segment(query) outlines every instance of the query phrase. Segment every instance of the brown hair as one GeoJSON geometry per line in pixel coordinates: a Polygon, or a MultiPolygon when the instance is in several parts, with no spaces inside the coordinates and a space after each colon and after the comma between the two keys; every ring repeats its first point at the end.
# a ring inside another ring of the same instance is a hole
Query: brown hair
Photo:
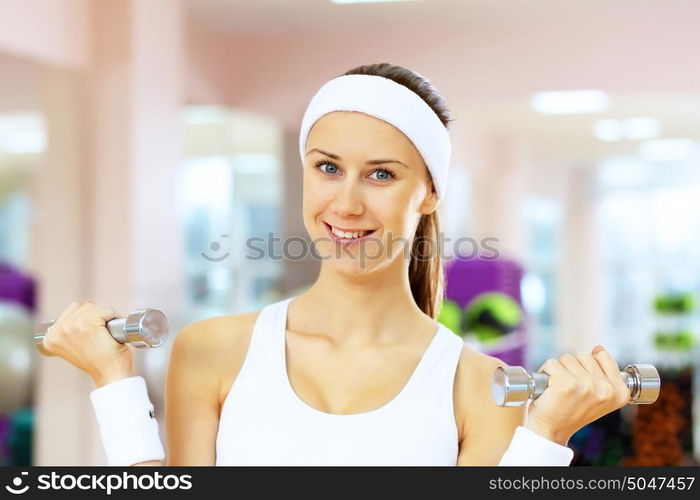
{"type": "MultiPolygon", "coordinates": [[[[437,209],[430,214],[422,215],[417,227],[412,246],[411,260],[409,266],[409,278],[411,289],[414,299],[421,310],[432,318],[436,318],[442,304],[445,284],[442,259],[437,247],[440,228],[437,209]],[[426,245],[420,243],[424,241],[429,242],[429,250],[432,255],[428,260],[421,257],[426,245]]],[[[359,74],[380,76],[392,80],[410,89],[425,101],[437,115],[446,128],[453,119],[444,99],[430,81],[413,71],[402,67],[385,63],[358,66],[348,71],[344,75],[359,74]]]]}

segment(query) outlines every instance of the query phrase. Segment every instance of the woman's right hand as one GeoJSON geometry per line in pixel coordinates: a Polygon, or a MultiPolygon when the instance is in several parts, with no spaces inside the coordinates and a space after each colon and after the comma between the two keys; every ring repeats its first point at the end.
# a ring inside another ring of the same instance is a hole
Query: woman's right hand
{"type": "Polygon", "coordinates": [[[72,302],[59,316],[45,334],[42,346],[50,353],[62,358],[89,375],[98,387],[120,379],[132,376],[132,353],[130,347],[113,339],[106,327],[107,321],[121,316],[114,308],[95,304],[91,301],[72,302]]]}

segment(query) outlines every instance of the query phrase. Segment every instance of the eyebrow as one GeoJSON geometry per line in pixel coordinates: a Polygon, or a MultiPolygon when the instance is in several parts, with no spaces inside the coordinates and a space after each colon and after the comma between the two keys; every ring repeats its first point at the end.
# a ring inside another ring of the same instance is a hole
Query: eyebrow
{"type": "MultiPolygon", "coordinates": [[[[397,163],[402,165],[407,168],[411,168],[409,166],[402,162],[398,160],[394,159],[377,159],[373,160],[366,161],[366,164],[371,165],[381,164],[388,163],[397,163]]],[[[315,151],[323,154],[337,160],[343,160],[340,156],[322,150],[317,148],[313,148],[306,153],[307,156],[315,151]]]]}

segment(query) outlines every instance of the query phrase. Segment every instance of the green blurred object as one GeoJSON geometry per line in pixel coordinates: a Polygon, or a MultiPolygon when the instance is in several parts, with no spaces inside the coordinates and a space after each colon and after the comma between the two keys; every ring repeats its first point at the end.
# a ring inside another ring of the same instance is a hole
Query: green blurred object
{"type": "Polygon", "coordinates": [[[677,333],[676,340],[676,345],[678,349],[683,350],[689,350],[693,347],[694,341],[693,336],[691,332],[686,330],[687,331],[681,331],[677,333]]]}
{"type": "Polygon", "coordinates": [[[442,306],[438,315],[437,321],[445,326],[458,335],[462,337],[464,333],[461,328],[462,322],[462,311],[458,304],[450,299],[445,299],[442,304],[442,306]]]}
{"type": "Polygon", "coordinates": [[[496,291],[477,295],[464,309],[464,330],[475,334],[479,341],[485,344],[497,342],[505,335],[516,329],[521,324],[522,312],[518,303],[508,295],[496,291]]]}
{"type": "Polygon", "coordinates": [[[690,329],[690,323],[691,315],[695,309],[695,302],[694,295],[689,292],[670,292],[656,295],[653,306],[656,312],[660,317],[662,328],[656,332],[653,341],[656,348],[663,351],[689,351],[693,349],[695,342],[694,334],[690,329]]]}
{"type": "Polygon", "coordinates": [[[695,308],[693,293],[666,293],[657,295],[654,301],[654,307],[657,312],[663,314],[691,313],[695,308]]]}
{"type": "Polygon", "coordinates": [[[677,332],[659,331],[654,335],[654,344],[657,349],[662,350],[673,350],[686,351],[691,350],[694,344],[694,337],[692,332],[685,330],[677,332]]]}
{"type": "Polygon", "coordinates": [[[658,350],[663,350],[668,348],[668,340],[669,336],[667,332],[662,332],[660,331],[655,334],[654,339],[654,345],[658,350]]]}

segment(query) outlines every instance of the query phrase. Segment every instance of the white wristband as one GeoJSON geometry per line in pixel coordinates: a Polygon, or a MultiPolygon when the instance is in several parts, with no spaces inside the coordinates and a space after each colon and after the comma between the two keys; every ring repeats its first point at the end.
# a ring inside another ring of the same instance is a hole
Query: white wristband
{"type": "Polygon", "coordinates": [[[569,466],[573,457],[574,453],[572,449],[550,440],[523,426],[518,426],[508,448],[499,462],[498,466],[569,466]]]}
{"type": "Polygon", "coordinates": [[[127,466],[150,460],[163,460],[165,456],[158,429],[158,423],[153,412],[154,408],[148,396],[145,380],[140,375],[116,381],[95,389],[89,394],[91,399],[99,425],[102,442],[106,453],[108,464],[114,466],[127,466]]]}

